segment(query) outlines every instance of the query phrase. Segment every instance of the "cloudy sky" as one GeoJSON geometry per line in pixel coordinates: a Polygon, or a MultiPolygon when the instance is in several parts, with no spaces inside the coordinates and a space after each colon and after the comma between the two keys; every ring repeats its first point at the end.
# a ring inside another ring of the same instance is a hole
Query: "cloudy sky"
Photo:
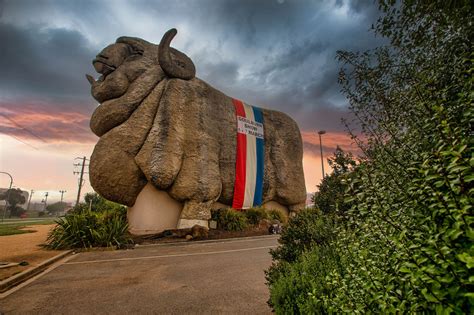
{"type": "MultiPolygon", "coordinates": [[[[337,78],[341,65],[335,60],[336,50],[362,51],[380,45],[382,41],[369,30],[378,17],[377,4],[372,1],[235,0],[97,1],[0,0],[0,171],[7,171],[14,176],[14,186],[27,190],[36,190],[32,200],[40,200],[45,192],[49,192],[51,202],[59,198],[59,190],[66,190],[65,201],[73,201],[77,192],[77,176],[73,174],[74,158],[91,154],[97,138],[89,129],[89,118],[97,105],[90,95],[90,88],[84,73],[96,74],[90,62],[100,50],[122,35],[139,37],[158,44],[165,31],[173,27],[179,29],[172,45],[192,58],[197,68],[197,76],[228,95],[258,106],[283,111],[296,120],[300,127],[304,143],[304,163],[307,192],[315,191],[321,177],[321,163],[319,155],[319,141],[315,131],[324,129],[323,146],[326,157],[330,156],[338,144],[349,151],[354,149],[339,120],[347,115],[347,101],[340,93],[337,78]]],[[[9,186],[8,177],[0,174],[0,187],[9,186]]],[[[92,190],[86,180],[85,192],[92,190]]]]}

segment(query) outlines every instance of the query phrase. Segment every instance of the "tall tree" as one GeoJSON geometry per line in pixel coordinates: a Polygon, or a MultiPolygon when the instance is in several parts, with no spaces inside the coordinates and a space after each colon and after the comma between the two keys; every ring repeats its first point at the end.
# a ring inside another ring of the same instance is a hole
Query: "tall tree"
{"type": "Polygon", "coordinates": [[[19,216],[21,213],[23,209],[17,207],[17,205],[26,203],[26,199],[21,189],[15,189],[13,188],[6,191],[2,194],[0,196],[0,200],[6,200],[8,203],[8,209],[6,209],[10,211],[10,216],[19,216]]]}
{"type": "Polygon", "coordinates": [[[350,204],[344,202],[345,196],[345,191],[347,187],[346,182],[349,175],[354,169],[356,167],[356,163],[352,154],[345,152],[338,146],[332,157],[328,159],[328,162],[333,171],[332,173],[324,177],[321,183],[318,187],[318,191],[312,196],[312,200],[315,206],[324,214],[336,213],[343,214],[350,208],[350,204]]]}
{"type": "Polygon", "coordinates": [[[345,64],[339,76],[343,92],[350,101],[350,109],[357,119],[345,123],[364,154],[354,175],[348,178],[346,200],[351,205],[346,220],[337,221],[335,238],[323,246],[315,244],[310,252],[302,255],[291,267],[281,262],[278,266],[283,269],[271,288],[272,302],[282,311],[311,313],[471,313],[474,308],[474,278],[471,273],[474,266],[474,190],[473,186],[474,176],[474,105],[474,70],[472,1],[403,1],[381,0],[379,4],[383,14],[374,27],[376,33],[389,39],[391,45],[364,52],[338,52],[338,58],[345,64]]]}
{"type": "Polygon", "coordinates": [[[345,63],[340,79],[343,90],[350,102],[350,108],[357,120],[348,126],[366,156],[363,166],[349,184],[351,189],[347,200],[353,203],[350,226],[342,227],[337,241],[342,253],[353,258],[346,271],[349,276],[339,280],[337,291],[351,309],[371,309],[376,312],[383,305],[384,311],[393,312],[405,311],[468,312],[474,307],[474,280],[469,277],[474,260],[472,225],[473,211],[472,175],[474,171],[473,154],[473,61],[472,44],[473,34],[472,1],[405,1],[396,4],[392,1],[381,1],[380,6],[384,13],[375,28],[378,33],[390,39],[389,46],[362,53],[338,52],[339,59],[345,63]],[[350,283],[351,292],[343,290],[350,283]]]}

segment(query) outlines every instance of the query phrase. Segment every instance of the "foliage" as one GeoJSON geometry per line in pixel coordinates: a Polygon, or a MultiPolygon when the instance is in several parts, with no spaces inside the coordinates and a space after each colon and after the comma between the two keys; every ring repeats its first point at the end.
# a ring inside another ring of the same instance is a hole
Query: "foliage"
{"type": "Polygon", "coordinates": [[[348,176],[353,176],[352,172],[353,172],[356,166],[356,163],[351,153],[346,153],[338,146],[333,156],[327,160],[333,171],[332,173],[324,177],[321,183],[318,187],[318,191],[311,197],[314,204],[321,212],[326,214],[333,213],[337,213],[342,214],[346,213],[351,206],[351,204],[344,201],[345,197],[344,195],[347,187],[346,182],[348,176]]]}
{"type": "Polygon", "coordinates": [[[6,209],[10,211],[10,216],[20,216],[25,211],[21,208],[16,205],[23,204],[27,201],[21,189],[17,189],[13,188],[11,189],[7,189],[4,193],[0,194],[0,200],[6,200],[8,203],[8,209],[6,209]]]}
{"type": "Polygon", "coordinates": [[[84,197],[84,202],[77,204],[74,208],[74,212],[79,212],[89,211],[89,209],[94,212],[115,211],[125,211],[126,207],[117,203],[108,200],[104,198],[98,194],[94,192],[89,192],[84,197]]]}
{"type": "Polygon", "coordinates": [[[333,272],[344,273],[344,264],[347,264],[333,247],[326,244],[313,247],[309,252],[304,252],[295,262],[291,263],[280,261],[278,265],[273,265],[270,273],[267,273],[267,278],[271,287],[271,291],[269,303],[274,309],[277,314],[297,314],[301,313],[305,314],[328,313],[327,303],[324,298],[331,297],[331,293],[334,289],[333,284],[326,280],[328,270],[333,270],[333,272]]]}
{"type": "Polygon", "coordinates": [[[100,212],[84,211],[79,213],[75,212],[60,218],[56,221],[57,225],[50,233],[47,240],[47,247],[54,249],[84,248],[99,247],[119,247],[130,242],[130,240],[127,234],[128,225],[126,217],[126,211],[106,211],[100,212]]]}
{"type": "Polygon", "coordinates": [[[271,292],[271,302],[277,313],[470,313],[474,307],[474,279],[471,275],[474,264],[473,202],[474,158],[473,122],[474,94],[472,40],[473,36],[472,3],[468,1],[405,1],[399,5],[391,1],[381,1],[380,6],[384,13],[375,27],[376,31],[390,40],[390,46],[363,53],[338,52],[338,57],[345,65],[340,77],[343,91],[350,101],[350,109],[356,118],[355,123],[346,122],[351,134],[364,154],[355,174],[347,179],[346,202],[352,205],[343,221],[336,218],[333,232],[336,236],[323,245],[313,243],[311,247],[300,248],[297,241],[294,257],[274,256],[276,260],[267,276],[271,292]]]}
{"type": "Polygon", "coordinates": [[[10,217],[12,216],[19,217],[26,213],[26,210],[19,206],[15,206],[11,205],[10,207],[9,205],[10,213],[10,217]]]}
{"type": "Polygon", "coordinates": [[[248,222],[246,217],[244,213],[233,209],[221,209],[219,210],[213,211],[213,219],[216,220],[220,229],[231,231],[240,231],[245,230],[248,226],[248,222]]]}
{"type": "Polygon", "coordinates": [[[334,228],[335,219],[331,216],[322,215],[319,210],[312,208],[306,208],[298,213],[295,217],[290,218],[288,225],[284,228],[279,241],[281,245],[276,249],[270,251],[274,260],[289,262],[293,262],[306,250],[316,244],[320,245],[327,244],[334,236],[333,232],[334,228]]]}
{"type": "MultiPolygon", "coordinates": [[[[303,253],[317,245],[323,247],[329,246],[330,242],[334,239],[335,235],[334,231],[335,221],[334,216],[324,215],[317,209],[311,208],[306,208],[298,213],[297,215],[289,220],[288,225],[284,228],[279,241],[280,245],[278,248],[270,250],[274,262],[266,274],[267,283],[271,288],[271,294],[279,294],[274,292],[276,283],[281,276],[287,274],[292,268],[291,264],[296,263],[303,253]]],[[[270,303],[274,305],[278,306],[278,299],[270,303]]]]}
{"type": "Polygon", "coordinates": [[[67,206],[68,205],[64,202],[58,202],[51,204],[46,207],[47,212],[48,212],[52,213],[56,215],[61,212],[65,210],[67,206]]]}
{"type": "Polygon", "coordinates": [[[269,218],[269,216],[267,212],[264,208],[260,207],[255,207],[257,208],[251,208],[247,209],[243,212],[246,217],[249,224],[256,225],[261,221],[269,218]]]}
{"type": "Polygon", "coordinates": [[[271,209],[267,211],[269,219],[272,220],[277,220],[281,223],[286,223],[288,220],[287,216],[282,213],[281,211],[275,209],[271,209]]]}

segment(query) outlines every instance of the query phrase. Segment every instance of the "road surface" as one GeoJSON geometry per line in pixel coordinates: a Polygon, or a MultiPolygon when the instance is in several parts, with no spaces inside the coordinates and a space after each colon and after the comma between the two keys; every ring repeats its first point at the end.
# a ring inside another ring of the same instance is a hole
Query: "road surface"
{"type": "Polygon", "coordinates": [[[40,313],[45,314],[129,314],[133,313],[176,314],[267,314],[272,312],[267,305],[268,290],[265,284],[264,272],[271,264],[269,249],[277,246],[277,237],[273,236],[239,239],[224,242],[190,243],[179,245],[142,246],[132,250],[87,252],[74,255],[64,262],[38,277],[21,286],[0,300],[0,311],[6,314],[40,313]]]}

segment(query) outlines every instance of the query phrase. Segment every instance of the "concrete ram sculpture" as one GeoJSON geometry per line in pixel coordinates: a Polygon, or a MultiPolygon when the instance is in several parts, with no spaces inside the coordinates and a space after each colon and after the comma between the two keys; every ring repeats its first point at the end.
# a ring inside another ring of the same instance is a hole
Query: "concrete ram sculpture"
{"type": "MultiPolygon", "coordinates": [[[[157,232],[168,228],[187,227],[198,224],[207,226],[212,208],[235,206],[238,182],[253,181],[239,159],[262,144],[260,155],[260,172],[250,185],[256,186],[260,175],[260,191],[252,192],[258,204],[279,204],[291,212],[304,207],[306,194],[302,163],[302,141],[297,124],[285,114],[277,111],[253,107],[227,96],[196,77],[194,64],[185,54],[169,46],[177,31],[171,28],[163,37],[159,46],[138,38],[122,37],[101,51],[93,61],[94,68],[101,76],[96,80],[90,75],[86,76],[90,83],[92,95],[100,104],[93,113],[90,124],[92,131],[100,138],[94,149],[90,162],[90,181],[93,188],[106,199],[129,206],[129,225],[135,234],[157,232]],[[237,147],[245,131],[249,137],[252,133],[258,144],[244,152],[237,147]],[[255,111],[255,117],[249,121],[242,118],[249,109],[255,111]],[[254,122],[259,114],[261,122],[254,122]]],[[[253,188],[244,187],[244,194],[253,188]]]]}

